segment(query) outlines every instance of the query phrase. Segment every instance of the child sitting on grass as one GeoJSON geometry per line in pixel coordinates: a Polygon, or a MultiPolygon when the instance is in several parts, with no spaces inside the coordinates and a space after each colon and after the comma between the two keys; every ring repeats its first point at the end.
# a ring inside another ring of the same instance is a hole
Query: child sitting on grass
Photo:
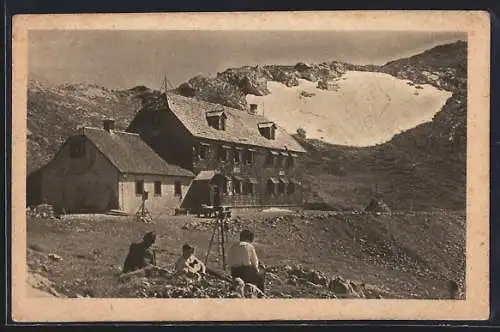
{"type": "Polygon", "coordinates": [[[174,275],[179,275],[184,274],[190,277],[196,277],[196,279],[202,279],[200,277],[206,273],[206,268],[203,262],[202,262],[194,255],[195,249],[194,247],[188,244],[184,244],[182,248],[182,255],[175,264],[174,270],[174,275]]]}

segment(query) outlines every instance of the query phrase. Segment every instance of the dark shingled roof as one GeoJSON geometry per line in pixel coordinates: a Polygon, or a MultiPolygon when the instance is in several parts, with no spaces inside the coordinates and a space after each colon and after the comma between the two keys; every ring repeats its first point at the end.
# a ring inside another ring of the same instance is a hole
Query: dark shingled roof
{"type": "Polygon", "coordinates": [[[108,132],[102,129],[85,127],[81,129],[84,134],[110,161],[121,173],[150,174],[190,177],[194,177],[193,173],[178,166],[168,164],[158,155],[136,134],[117,131],[108,132]]]}
{"type": "Polygon", "coordinates": [[[167,96],[169,107],[173,113],[184,125],[191,134],[196,137],[217,140],[234,143],[266,147],[266,148],[284,150],[285,148],[291,151],[304,153],[306,152],[298,142],[282,128],[277,124],[275,140],[271,140],[261,135],[258,127],[260,123],[269,123],[269,120],[263,116],[250,114],[244,111],[220,105],[178,95],[170,94],[167,96]],[[225,130],[218,130],[209,126],[206,117],[206,112],[223,111],[227,117],[225,130]]]}

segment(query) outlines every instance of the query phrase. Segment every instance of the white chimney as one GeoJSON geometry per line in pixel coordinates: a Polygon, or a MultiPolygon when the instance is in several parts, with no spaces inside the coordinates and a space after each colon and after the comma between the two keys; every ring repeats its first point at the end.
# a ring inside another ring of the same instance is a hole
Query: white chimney
{"type": "Polygon", "coordinates": [[[108,132],[112,132],[115,128],[115,120],[113,119],[106,119],[104,120],[103,121],[103,129],[107,131],[108,132]]]}

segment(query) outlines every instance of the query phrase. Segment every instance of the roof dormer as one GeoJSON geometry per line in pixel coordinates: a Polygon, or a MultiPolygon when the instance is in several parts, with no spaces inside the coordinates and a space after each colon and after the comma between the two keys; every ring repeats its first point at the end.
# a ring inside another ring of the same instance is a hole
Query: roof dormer
{"type": "Polygon", "coordinates": [[[208,125],[218,130],[225,130],[227,117],[224,111],[222,110],[217,110],[213,111],[207,111],[206,113],[206,117],[208,125]]]}
{"type": "Polygon", "coordinates": [[[262,122],[258,124],[258,127],[260,134],[268,139],[270,139],[274,140],[276,137],[276,131],[277,127],[275,123],[271,121],[267,121],[269,122],[262,122]]]}

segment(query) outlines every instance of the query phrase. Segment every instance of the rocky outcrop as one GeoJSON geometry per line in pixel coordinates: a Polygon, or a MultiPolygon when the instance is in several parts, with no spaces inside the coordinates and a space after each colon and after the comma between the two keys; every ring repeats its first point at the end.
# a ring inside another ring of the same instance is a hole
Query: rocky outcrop
{"type": "Polygon", "coordinates": [[[37,273],[28,273],[26,284],[27,288],[27,297],[33,297],[37,298],[42,297],[54,297],[65,298],[66,296],[58,292],[54,288],[54,284],[46,278],[37,273]]]}
{"type": "Polygon", "coordinates": [[[250,94],[252,95],[261,96],[269,94],[267,86],[267,81],[273,81],[281,83],[289,87],[298,86],[300,79],[316,82],[316,81],[327,82],[341,77],[350,66],[340,62],[333,61],[333,62],[310,65],[302,62],[297,63],[295,66],[273,65],[257,66],[254,67],[246,66],[238,68],[230,68],[211,77],[199,76],[194,77],[187,82],[181,84],[176,90],[176,92],[187,97],[193,97],[210,102],[217,103],[243,110],[247,109],[246,95],[250,94]]]}
{"type": "Polygon", "coordinates": [[[125,281],[119,281],[116,297],[195,298],[320,298],[381,298],[391,295],[387,292],[374,286],[348,280],[340,276],[330,277],[320,271],[305,268],[300,265],[293,266],[287,265],[277,265],[266,268],[266,290],[264,294],[253,285],[242,282],[232,282],[208,275],[201,279],[197,280],[184,276],[179,276],[163,278],[159,277],[150,278],[142,277],[135,278],[125,281]]]}

